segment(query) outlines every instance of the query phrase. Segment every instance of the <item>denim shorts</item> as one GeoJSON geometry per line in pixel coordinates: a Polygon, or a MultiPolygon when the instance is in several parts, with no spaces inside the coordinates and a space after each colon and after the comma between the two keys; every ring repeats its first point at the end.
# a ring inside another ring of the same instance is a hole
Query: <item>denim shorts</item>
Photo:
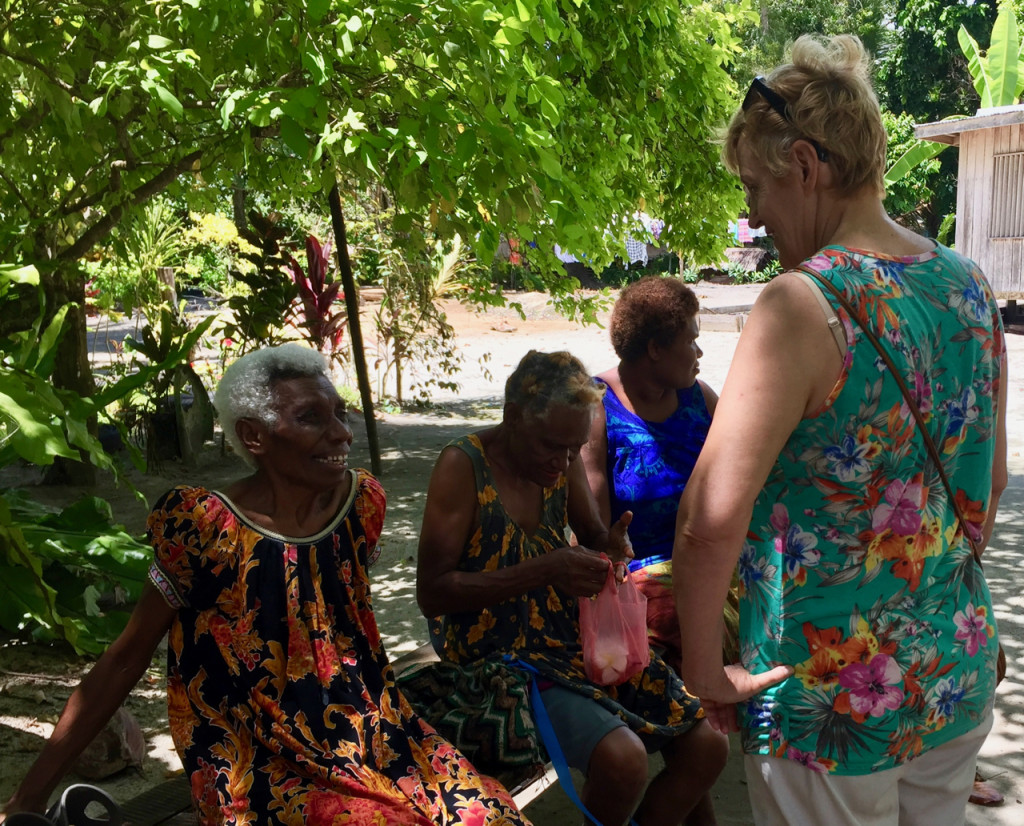
{"type": "MultiPolygon", "coordinates": [[[[592,698],[558,685],[553,685],[540,693],[551,723],[568,764],[586,774],[592,752],[603,738],[617,728],[626,726],[625,722],[617,715],[592,698]]],[[[673,739],[672,735],[660,734],[638,734],[648,753],[659,751],[673,739]]]]}

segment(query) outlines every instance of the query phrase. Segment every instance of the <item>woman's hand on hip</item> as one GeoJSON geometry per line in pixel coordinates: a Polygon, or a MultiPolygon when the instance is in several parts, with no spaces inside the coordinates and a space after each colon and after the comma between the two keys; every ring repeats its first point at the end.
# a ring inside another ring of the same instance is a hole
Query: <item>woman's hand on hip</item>
{"type": "Polygon", "coordinates": [[[717,679],[706,687],[699,690],[698,695],[709,723],[716,731],[726,734],[739,730],[737,704],[792,676],[795,670],[790,666],[781,665],[764,672],[753,674],[739,664],[722,667],[717,679]]]}

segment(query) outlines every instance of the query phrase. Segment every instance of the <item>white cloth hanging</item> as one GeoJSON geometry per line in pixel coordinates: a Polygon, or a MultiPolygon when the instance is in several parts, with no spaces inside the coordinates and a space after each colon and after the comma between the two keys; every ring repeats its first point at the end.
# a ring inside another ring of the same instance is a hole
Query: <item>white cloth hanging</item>
{"type": "Polygon", "coordinates": [[[626,246],[627,256],[630,264],[641,262],[645,267],[648,262],[647,244],[630,237],[626,238],[626,246]]]}
{"type": "Polygon", "coordinates": [[[579,263],[579,260],[573,255],[565,251],[557,244],[554,247],[554,251],[557,258],[564,263],[579,263]]]}

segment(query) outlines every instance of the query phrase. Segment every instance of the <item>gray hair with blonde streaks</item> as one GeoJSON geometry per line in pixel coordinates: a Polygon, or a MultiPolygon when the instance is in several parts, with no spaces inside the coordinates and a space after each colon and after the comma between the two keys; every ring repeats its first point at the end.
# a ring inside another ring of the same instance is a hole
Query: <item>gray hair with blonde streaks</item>
{"type": "Polygon", "coordinates": [[[567,351],[547,353],[532,350],[526,354],[506,381],[505,390],[505,404],[515,404],[525,413],[540,417],[556,404],[587,409],[601,401],[604,388],[592,378],[580,360],[567,351]]]}

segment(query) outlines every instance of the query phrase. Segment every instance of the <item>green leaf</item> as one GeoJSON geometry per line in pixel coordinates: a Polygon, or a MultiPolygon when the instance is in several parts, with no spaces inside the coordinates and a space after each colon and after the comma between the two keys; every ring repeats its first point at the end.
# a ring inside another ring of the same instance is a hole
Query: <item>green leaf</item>
{"type": "Polygon", "coordinates": [[[556,156],[550,151],[543,149],[538,149],[537,152],[539,163],[543,171],[551,178],[555,180],[561,180],[562,176],[562,168],[556,156]]]}
{"type": "Polygon", "coordinates": [[[172,45],[172,41],[165,37],[156,34],[147,36],[146,44],[148,48],[155,50],[160,50],[165,49],[172,45]]]}
{"type": "Polygon", "coordinates": [[[309,72],[314,83],[318,86],[322,85],[326,80],[326,63],[322,54],[310,48],[302,51],[302,66],[309,72]]]}
{"type": "Polygon", "coordinates": [[[467,129],[459,135],[456,143],[455,156],[458,161],[463,164],[467,164],[473,157],[477,147],[477,139],[473,129],[467,129]]]}
{"type": "Polygon", "coordinates": [[[989,109],[992,105],[992,93],[986,65],[986,61],[973,37],[968,32],[962,24],[957,37],[962,51],[968,61],[968,68],[972,78],[973,84],[981,100],[980,107],[989,109]]]}
{"type": "Polygon", "coordinates": [[[996,106],[1005,106],[1015,104],[1017,97],[1019,62],[1018,53],[1019,45],[1016,16],[1013,7],[1008,3],[1002,3],[991,33],[991,42],[986,58],[988,73],[990,77],[992,104],[996,106]]]}
{"type": "Polygon", "coordinates": [[[51,588],[47,589],[42,581],[27,568],[8,564],[0,564],[0,601],[4,606],[4,610],[0,617],[0,623],[10,631],[18,631],[26,619],[31,619],[47,627],[53,628],[59,624],[61,618],[55,611],[56,592],[51,588]]]}
{"type": "Polygon", "coordinates": [[[38,350],[38,356],[36,360],[36,369],[40,374],[49,375],[52,370],[42,367],[62,337],[64,322],[71,305],[65,305],[59,309],[39,339],[38,350]]]}
{"type": "Polygon", "coordinates": [[[893,184],[902,178],[918,165],[936,156],[947,148],[946,144],[929,141],[919,140],[889,167],[884,177],[884,182],[886,186],[893,184]]]}
{"type": "Polygon", "coordinates": [[[290,149],[297,155],[302,158],[306,157],[310,148],[310,144],[304,129],[294,120],[288,116],[284,116],[279,120],[281,137],[286,146],[290,149]]]}
{"type": "Polygon", "coordinates": [[[366,166],[373,174],[379,178],[381,174],[380,168],[376,154],[373,149],[368,143],[364,142],[360,148],[360,154],[363,161],[366,166]]]}
{"type": "Polygon", "coordinates": [[[159,84],[153,83],[152,90],[160,104],[163,108],[176,118],[182,118],[184,111],[182,104],[167,88],[159,84]]]}
{"type": "Polygon", "coordinates": [[[22,266],[11,264],[0,264],[0,281],[7,281],[13,283],[39,285],[39,277],[38,272],[34,266],[22,266]]]}
{"type": "Polygon", "coordinates": [[[230,125],[230,119],[235,110],[237,101],[240,96],[240,92],[233,92],[225,98],[220,108],[221,125],[223,129],[227,130],[230,125]]]}
{"type": "Polygon", "coordinates": [[[307,0],[306,5],[306,9],[309,16],[312,21],[317,22],[321,21],[328,13],[331,7],[331,0],[307,0]]]}
{"type": "Polygon", "coordinates": [[[33,404],[33,397],[26,394],[24,390],[12,382],[5,382],[0,388],[0,409],[15,423],[17,430],[9,436],[12,445],[23,458],[35,464],[46,466],[52,463],[55,456],[60,456],[72,459],[80,459],[78,455],[69,445],[60,429],[53,423],[45,412],[39,410],[37,405],[33,404]]]}
{"type": "Polygon", "coordinates": [[[506,46],[515,47],[520,45],[525,39],[524,33],[510,24],[510,20],[505,20],[505,25],[499,29],[494,38],[494,43],[499,46],[506,46]]]}

